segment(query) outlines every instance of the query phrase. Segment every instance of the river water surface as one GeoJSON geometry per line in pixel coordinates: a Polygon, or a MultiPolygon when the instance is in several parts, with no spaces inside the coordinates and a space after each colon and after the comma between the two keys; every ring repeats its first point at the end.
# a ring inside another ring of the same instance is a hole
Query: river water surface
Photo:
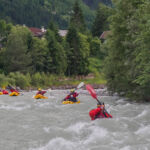
{"type": "Polygon", "coordinates": [[[106,110],[111,113],[113,117],[112,119],[100,119],[93,121],[90,120],[89,113],[90,109],[96,108],[96,102],[89,94],[82,90],[79,98],[81,102],[80,104],[67,104],[65,105],[61,104],[61,99],[64,98],[67,93],[65,90],[54,90],[45,94],[50,98],[42,100],[36,100],[32,98],[35,92],[24,92],[21,96],[13,97],[2,95],[0,97],[0,150],[150,150],[150,104],[147,103],[143,104],[131,103],[115,96],[102,96],[98,97],[100,101],[105,102],[106,110]]]}

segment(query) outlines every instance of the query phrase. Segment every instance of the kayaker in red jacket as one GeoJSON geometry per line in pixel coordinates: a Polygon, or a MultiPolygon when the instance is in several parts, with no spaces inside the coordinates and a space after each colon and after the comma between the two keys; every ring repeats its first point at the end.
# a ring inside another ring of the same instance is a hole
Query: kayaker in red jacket
{"type": "Polygon", "coordinates": [[[40,88],[38,88],[38,93],[37,91],[36,95],[40,94],[43,95],[47,92],[46,91],[42,91],[42,89],[40,88]]]}
{"type": "Polygon", "coordinates": [[[94,120],[100,118],[112,118],[112,116],[106,111],[104,103],[103,104],[99,104],[98,102],[97,107],[96,109],[92,109],[89,113],[90,118],[91,116],[91,120],[94,120]]]}
{"type": "Polygon", "coordinates": [[[70,94],[65,97],[64,101],[67,100],[74,102],[77,102],[77,96],[79,95],[76,91],[75,93],[75,89],[71,89],[70,92],[70,94]]]}
{"type": "Polygon", "coordinates": [[[9,94],[5,87],[3,87],[2,90],[3,94],[6,94],[4,95],[9,94]]]}
{"type": "Polygon", "coordinates": [[[13,86],[8,85],[7,89],[8,88],[11,92],[14,92],[18,93],[20,92],[12,87],[13,86]]]}

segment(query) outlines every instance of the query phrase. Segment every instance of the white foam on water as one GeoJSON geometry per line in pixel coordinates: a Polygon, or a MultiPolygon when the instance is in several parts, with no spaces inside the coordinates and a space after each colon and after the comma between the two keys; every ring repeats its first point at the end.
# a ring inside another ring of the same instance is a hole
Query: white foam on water
{"type": "Polygon", "coordinates": [[[0,106],[0,109],[11,110],[20,111],[31,108],[31,106],[29,105],[21,105],[23,106],[19,105],[18,106],[16,105],[14,106],[10,105],[4,104],[0,106]]]}
{"type": "Polygon", "coordinates": [[[124,103],[124,99],[120,99],[115,102],[119,103],[124,103]]]}
{"type": "Polygon", "coordinates": [[[98,140],[96,139],[101,140],[103,139],[103,141],[108,134],[108,131],[104,128],[103,128],[96,126],[92,126],[88,128],[89,131],[90,129],[91,133],[88,137],[83,143],[83,144],[87,144],[94,143],[97,141],[98,140]]]}
{"type": "Polygon", "coordinates": [[[51,95],[47,97],[50,98],[52,99],[56,97],[51,95]]]}
{"type": "Polygon", "coordinates": [[[49,96],[54,95],[55,98],[40,100],[32,99],[32,97],[35,93],[33,92],[25,93],[26,95],[19,97],[10,97],[4,96],[0,97],[0,116],[2,121],[3,121],[0,125],[0,132],[4,135],[0,137],[0,149],[5,150],[3,149],[12,150],[12,149],[19,150],[26,150],[30,148],[30,150],[150,150],[150,121],[149,117],[150,109],[150,105],[144,104],[140,105],[139,103],[131,103],[128,101],[114,97],[110,97],[100,96],[101,100],[105,102],[106,110],[111,111],[113,118],[111,119],[98,119],[94,121],[91,121],[88,114],[91,107],[95,107],[96,103],[86,91],[87,95],[80,93],[82,104],[76,105],[62,105],[61,101],[65,95],[65,93],[69,93],[69,90],[59,90],[53,91],[53,90],[49,93],[46,94],[49,96]],[[73,115],[77,117],[69,117],[73,115]],[[9,118],[12,118],[12,123],[11,121],[9,118]]]}
{"type": "Polygon", "coordinates": [[[141,111],[143,112],[141,113],[134,118],[139,118],[143,117],[148,113],[147,110],[143,110],[145,111],[141,111]]]}
{"type": "Polygon", "coordinates": [[[146,126],[143,126],[138,129],[135,133],[137,135],[143,135],[144,136],[149,135],[150,137],[150,125],[146,126]]]}
{"type": "Polygon", "coordinates": [[[86,126],[89,124],[85,122],[79,122],[75,124],[70,126],[66,129],[64,129],[68,132],[73,132],[79,134],[85,127],[86,126]]]}
{"type": "Polygon", "coordinates": [[[118,150],[149,150],[150,147],[147,145],[144,144],[140,145],[139,144],[130,146],[129,145],[125,146],[118,150]]]}
{"type": "Polygon", "coordinates": [[[36,104],[35,105],[39,107],[46,107],[44,106],[48,107],[46,106],[50,105],[50,102],[47,102],[42,99],[40,101],[38,100],[40,99],[36,100],[36,104]]]}
{"type": "Polygon", "coordinates": [[[28,150],[75,150],[77,147],[75,143],[73,142],[60,137],[56,138],[53,138],[53,139],[49,141],[49,143],[44,146],[40,147],[41,148],[37,148],[31,149],[31,148],[28,150]]]}
{"type": "Polygon", "coordinates": [[[48,127],[44,127],[43,130],[47,133],[49,133],[50,128],[48,127]]]}
{"type": "Polygon", "coordinates": [[[130,146],[126,146],[120,149],[121,150],[132,150],[130,146]]]}
{"type": "Polygon", "coordinates": [[[27,129],[29,128],[29,125],[23,125],[22,128],[27,129]]]}

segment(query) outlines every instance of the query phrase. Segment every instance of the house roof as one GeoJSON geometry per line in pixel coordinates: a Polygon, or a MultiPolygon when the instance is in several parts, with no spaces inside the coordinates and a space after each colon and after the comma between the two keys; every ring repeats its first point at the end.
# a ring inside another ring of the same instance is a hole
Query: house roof
{"type": "Polygon", "coordinates": [[[45,30],[33,27],[28,28],[30,29],[30,30],[34,35],[35,36],[40,37],[44,35],[45,34],[45,30]]]}
{"type": "Polygon", "coordinates": [[[59,30],[58,32],[60,36],[65,37],[68,31],[69,30],[59,30]]]}
{"type": "Polygon", "coordinates": [[[111,31],[105,31],[100,35],[100,39],[106,39],[108,35],[112,34],[111,33],[111,31]]]}

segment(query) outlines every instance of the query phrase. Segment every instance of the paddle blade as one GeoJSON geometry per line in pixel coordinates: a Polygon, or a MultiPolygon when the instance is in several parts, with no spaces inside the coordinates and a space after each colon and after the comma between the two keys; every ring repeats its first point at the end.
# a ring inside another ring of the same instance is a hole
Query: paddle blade
{"type": "Polygon", "coordinates": [[[86,88],[94,99],[97,99],[97,96],[95,91],[91,85],[89,83],[88,85],[87,83],[86,88]]]}
{"type": "Polygon", "coordinates": [[[84,82],[82,82],[77,86],[77,90],[78,89],[84,86],[84,82]]]}

